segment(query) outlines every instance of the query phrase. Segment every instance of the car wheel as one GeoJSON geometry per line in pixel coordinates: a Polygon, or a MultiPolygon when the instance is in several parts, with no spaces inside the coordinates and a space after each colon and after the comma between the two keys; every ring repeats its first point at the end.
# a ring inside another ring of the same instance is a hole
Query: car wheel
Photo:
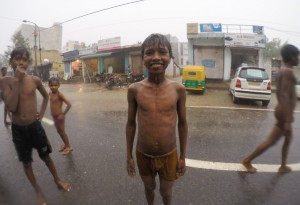
{"type": "Polygon", "coordinates": [[[235,97],[233,93],[232,96],[233,103],[237,104],[238,102],[238,98],[235,97]]]}
{"type": "Polygon", "coordinates": [[[268,105],[270,101],[269,100],[267,101],[262,101],[262,105],[264,106],[268,106],[268,105]]]}

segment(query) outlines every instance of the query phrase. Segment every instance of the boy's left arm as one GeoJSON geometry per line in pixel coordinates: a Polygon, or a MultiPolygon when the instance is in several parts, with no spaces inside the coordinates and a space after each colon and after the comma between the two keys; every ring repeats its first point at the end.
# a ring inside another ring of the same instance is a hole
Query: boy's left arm
{"type": "Polygon", "coordinates": [[[180,142],[180,154],[178,163],[177,168],[177,176],[183,176],[185,172],[186,168],[185,160],[186,154],[187,137],[188,133],[188,127],[186,117],[186,106],[185,108],[186,102],[186,95],[185,88],[181,87],[180,86],[179,93],[179,99],[177,104],[178,120],[179,144],[180,142]]]}
{"type": "Polygon", "coordinates": [[[42,104],[40,110],[39,114],[38,112],[37,115],[37,119],[40,120],[44,117],[44,115],[47,105],[49,98],[49,96],[46,90],[42,84],[41,80],[36,77],[35,76],[35,80],[37,85],[38,92],[39,91],[43,98],[42,104]]]}

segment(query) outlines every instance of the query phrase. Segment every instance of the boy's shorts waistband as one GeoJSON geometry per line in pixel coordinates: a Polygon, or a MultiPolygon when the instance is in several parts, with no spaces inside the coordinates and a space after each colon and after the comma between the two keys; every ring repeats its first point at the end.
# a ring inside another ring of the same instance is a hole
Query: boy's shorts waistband
{"type": "Polygon", "coordinates": [[[177,149],[176,146],[174,149],[167,153],[162,155],[156,156],[150,155],[143,152],[137,149],[135,150],[138,152],[142,154],[147,157],[152,158],[158,158],[165,157],[170,155],[174,152],[178,150],[177,149]]]}

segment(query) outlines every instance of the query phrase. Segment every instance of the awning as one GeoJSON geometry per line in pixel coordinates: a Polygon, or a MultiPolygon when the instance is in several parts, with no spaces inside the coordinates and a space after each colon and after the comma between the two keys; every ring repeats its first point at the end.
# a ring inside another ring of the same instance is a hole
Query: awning
{"type": "Polygon", "coordinates": [[[93,58],[104,57],[109,56],[113,53],[112,52],[108,52],[106,53],[101,53],[89,55],[80,56],[79,59],[88,59],[93,58]]]}

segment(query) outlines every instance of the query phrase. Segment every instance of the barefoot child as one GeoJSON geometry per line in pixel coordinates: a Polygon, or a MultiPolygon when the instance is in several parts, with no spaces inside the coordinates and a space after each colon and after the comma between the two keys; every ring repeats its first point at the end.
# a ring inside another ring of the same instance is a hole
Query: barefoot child
{"type": "Polygon", "coordinates": [[[282,149],[282,158],[281,165],[278,171],[281,172],[290,172],[291,168],[287,166],[287,159],[289,147],[292,139],[292,130],[293,114],[296,104],[296,99],[295,87],[296,79],[294,75],[292,70],[293,66],[297,66],[299,62],[299,50],[295,46],[287,44],[281,48],[281,54],[284,65],[279,71],[277,75],[276,95],[278,103],[275,109],[275,117],[277,121],[274,126],[268,138],[253,151],[250,155],[243,159],[241,163],[242,163],[249,173],[254,173],[257,171],[255,167],[252,166],[251,161],[268,149],[269,147],[273,145],[284,135],[284,143],[282,149]]]}
{"type": "Polygon", "coordinates": [[[71,187],[69,184],[61,180],[58,175],[54,164],[49,154],[52,152],[51,146],[48,141],[46,134],[41,124],[41,121],[44,115],[48,100],[48,95],[39,78],[25,74],[30,62],[30,53],[26,48],[18,47],[11,52],[10,63],[15,72],[14,77],[9,78],[7,77],[1,78],[0,83],[0,87],[2,94],[1,96],[7,108],[12,114],[12,130],[13,140],[19,159],[23,164],[24,170],[27,177],[34,189],[37,195],[37,204],[45,204],[46,200],[41,188],[37,182],[32,167],[32,149],[35,148],[38,152],[40,158],[44,161],[52,175],[58,188],[66,191],[70,191],[71,187]],[[37,100],[36,89],[42,95],[43,99],[39,113],[37,110],[37,100]]]}
{"type": "Polygon", "coordinates": [[[126,126],[127,158],[127,171],[129,176],[135,176],[135,163],[133,157],[133,146],[136,129],[137,131],[136,158],[140,176],[144,184],[146,199],[149,205],[153,205],[154,201],[154,191],[156,187],[155,177],[158,173],[160,184],[160,193],[162,197],[164,205],[170,205],[172,197],[172,188],[176,179],[180,176],[184,175],[186,167],[185,161],[188,127],[186,119],[186,110],[185,106],[186,100],[186,94],[185,89],[182,84],[170,80],[165,77],[165,71],[170,62],[172,55],[171,45],[165,36],[158,34],[152,34],[146,38],[142,45],[142,56],[144,63],[148,70],[148,78],[136,83],[130,85],[127,96],[128,102],[128,118],[126,126]],[[178,130],[180,148],[178,157],[176,142],[176,126],[178,130]]]}
{"type": "Polygon", "coordinates": [[[71,146],[70,145],[68,137],[65,131],[65,116],[70,109],[71,108],[71,104],[65,97],[58,89],[60,85],[59,79],[55,77],[51,77],[49,80],[49,86],[51,90],[49,94],[50,98],[50,107],[56,129],[64,143],[59,150],[63,154],[68,154],[73,150],[71,146]],[[63,103],[67,105],[63,113],[62,109],[63,103]]]}

